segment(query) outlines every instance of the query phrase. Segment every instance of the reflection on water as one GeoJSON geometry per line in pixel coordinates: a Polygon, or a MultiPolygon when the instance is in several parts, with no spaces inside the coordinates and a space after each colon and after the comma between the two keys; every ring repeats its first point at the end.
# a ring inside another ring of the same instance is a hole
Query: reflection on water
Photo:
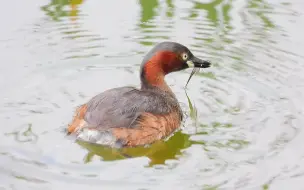
{"type": "MultiPolygon", "coordinates": [[[[304,43],[301,26],[304,4],[295,0],[290,2],[258,0],[240,1],[211,0],[203,1],[166,0],[112,1],[51,0],[46,2],[33,2],[21,3],[22,9],[18,10],[21,16],[2,21],[8,25],[0,32],[0,49],[2,53],[0,69],[0,120],[2,124],[0,131],[0,177],[2,181],[0,187],[6,189],[62,189],[66,188],[81,189],[85,188],[96,189],[103,187],[114,189],[174,189],[303,189],[303,131],[301,127],[304,123],[303,110],[303,47],[304,43]],[[213,67],[196,74],[184,90],[190,70],[172,74],[166,78],[182,105],[186,118],[181,130],[166,140],[158,142],[147,148],[129,148],[117,150],[80,142],[76,143],[64,135],[62,130],[69,122],[74,112],[75,108],[98,93],[110,88],[126,85],[139,86],[138,76],[139,66],[143,56],[154,44],[166,40],[171,40],[185,44],[198,56],[213,62],[213,67]]],[[[5,9],[18,8],[10,1],[5,1],[5,9]]],[[[6,18],[8,14],[3,10],[0,18],[6,18]]]]}
{"type": "Polygon", "coordinates": [[[140,157],[146,156],[150,159],[149,166],[160,164],[165,164],[165,161],[171,159],[175,159],[181,154],[181,150],[186,148],[192,145],[194,141],[189,140],[189,135],[180,132],[176,132],[170,139],[166,141],[161,141],[154,144],[150,147],[146,148],[141,147],[135,148],[125,148],[120,150],[112,149],[105,147],[94,145],[89,144],[81,142],[81,145],[89,150],[88,154],[86,155],[84,159],[86,163],[91,161],[94,155],[100,156],[103,161],[110,161],[129,158],[140,157]]]}
{"type": "MultiPolygon", "coordinates": [[[[159,4],[157,0],[146,1],[144,0],[140,0],[139,3],[141,7],[141,18],[139,22],[140,31],[141,31],[144,36],[140,38],[139,44],[146,46],[151,46],[155,44],[150,40],[156,40],[154,39],[161,40],[167,40],[170,38],[166,35],[163,35],[167,27],[171,29],[170,24],[167,24],[167,22],[165,27],[158,28],[159,23],[154,23],[153,19],[154,20],[157,14],[157,9],[159,8],[159,4]]],[[[168,4],[171,3],[167,1],[168,4]]]]}
{"type": "Polygon", "coordinates": [[[65,43],[68,48],[64,53],[64,59],[73,59],[89,57],[99,56],[99,53],[96,53],[103,47],[102,42],[103,39],[97,34],[93,34],[87,29],[83,28],[83,20],[85,16],[80,12],[79,7],[84,1],[82,0],[53,0],[48,4],[40,8],[45,12],[46,16],[47,15],[55,21],[58,21],[54,23],[49,23],[49,26],[45,29],[47,33],[51,32],[50,39],[58,29],[61,34],[60,36],[61,40],[57,42],[52,42],[51,44],[65,43]]]}
{"type": "Polygon", "coordinates": [[[56,21],[59,21],[61,17],[70,17],[72,21],[73,20],[78,16],[79,11],[78,6],[84,2],[83,0],[51,0],[49,4],[46,5],[41,7],[42,10],[45,11],[46,14],[56,21]],[[66,10],[67,6],[69,6],[69,10],[66,10]]]}

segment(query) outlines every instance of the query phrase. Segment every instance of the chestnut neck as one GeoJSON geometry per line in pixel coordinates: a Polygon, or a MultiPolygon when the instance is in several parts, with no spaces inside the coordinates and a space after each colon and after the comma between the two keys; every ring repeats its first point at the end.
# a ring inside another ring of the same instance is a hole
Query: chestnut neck
{"type": "Polygon", "coordinates": [[[165,76],[166,74],[163,68],[162,67],[161,62],[151,62],[153,61],[146,63],[145,65],[142,69],[140,77],[141,77],[141,89],[147,89],[156,88],[162,90],[162,91],[171,92],[171,90],[169,86],[167,84],[165,80],[165,76]]]}
{"type": "Polygon", "coordinates": [[[181,63],[178,59],[175,53],[171,51],[159,51],[150,56],[149,56],[143,60],[140,76],[141,82],[141,89],[156,89],[164,91],[173,94],[173,93],[170,88],[167,84],[165,80],[165,75],[177,69],[175,68],[181,67],[181,63]]]}

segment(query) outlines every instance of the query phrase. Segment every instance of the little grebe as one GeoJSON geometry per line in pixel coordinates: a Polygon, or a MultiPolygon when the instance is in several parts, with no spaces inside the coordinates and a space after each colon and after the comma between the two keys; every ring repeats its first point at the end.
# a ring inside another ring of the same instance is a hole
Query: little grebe
{"type": "Polygon", "coordinates": [[[156,45],[144,58],[141,65],[140,72],[141,88],[139,89],[132,87],[122,87],[110,89],[103,92],[94,97],[87,103],[82,105],[76,110],[76,114],[72,122],[68,127],[68,134],[76,134],[78,140],[119,148],[124,147],[131,147],[151,144],[168,136],[180,127],[183,116],[182,111],[176,97],[164,80],[166,74],[188,68],[206,68],[210,66],[209,61],[204,61],[194,56],[187,47],[175,42],[163,42],[156,45]]]}

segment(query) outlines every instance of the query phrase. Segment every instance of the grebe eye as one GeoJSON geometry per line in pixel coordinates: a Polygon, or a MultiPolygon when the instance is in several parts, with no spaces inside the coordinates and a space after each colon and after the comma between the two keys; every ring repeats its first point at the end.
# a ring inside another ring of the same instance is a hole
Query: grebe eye
{"type": "Polygon", "coordinates": [[[182,56],[183,61],[184,60],[187,60],[188,58],[188,56],[185,52],[182,56]]]}

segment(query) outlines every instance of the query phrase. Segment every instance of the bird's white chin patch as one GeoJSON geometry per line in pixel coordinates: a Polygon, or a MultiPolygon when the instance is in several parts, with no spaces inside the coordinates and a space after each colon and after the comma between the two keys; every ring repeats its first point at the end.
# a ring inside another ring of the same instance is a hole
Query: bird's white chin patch
{"type": "Polygon", "coordinates": [[[194,64],[193,61],[189,60],[186,62],[189,68],[194,68],[194,64]]]}

